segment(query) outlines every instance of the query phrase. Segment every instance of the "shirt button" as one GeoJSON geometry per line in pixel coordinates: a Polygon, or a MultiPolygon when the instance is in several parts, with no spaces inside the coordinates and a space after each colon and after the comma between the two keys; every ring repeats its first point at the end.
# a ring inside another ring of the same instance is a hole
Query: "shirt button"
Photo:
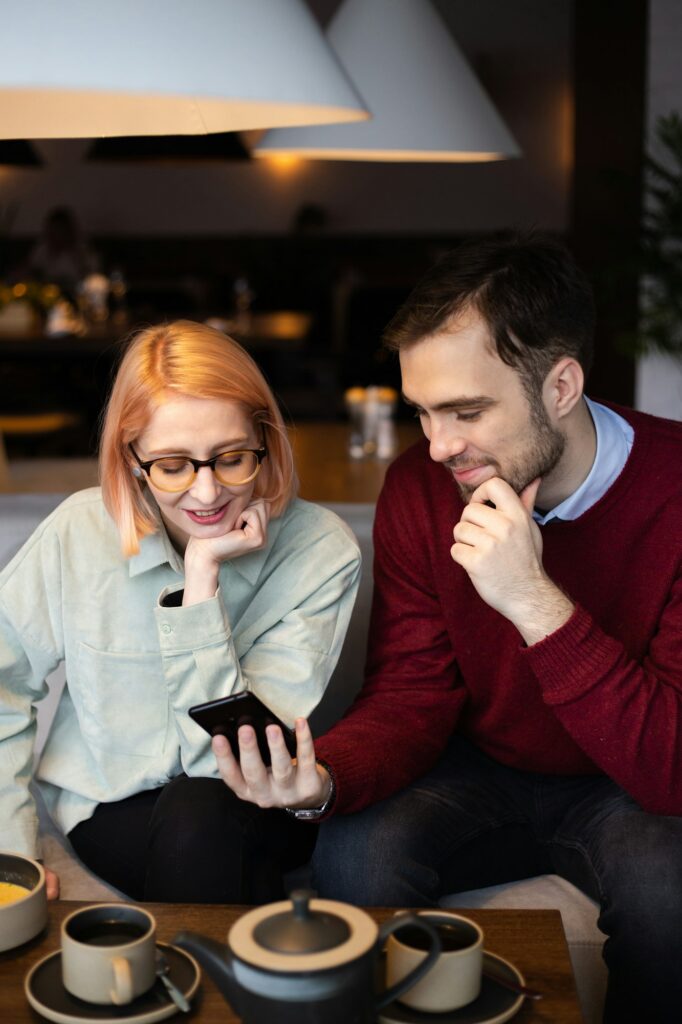
{"type": "Polygon", "coordinates": [[[162,633],[167,635],[171,633],[172,631],[172,627],[167,623],[163,623],[161,627],[161,629],[162,633]]]}

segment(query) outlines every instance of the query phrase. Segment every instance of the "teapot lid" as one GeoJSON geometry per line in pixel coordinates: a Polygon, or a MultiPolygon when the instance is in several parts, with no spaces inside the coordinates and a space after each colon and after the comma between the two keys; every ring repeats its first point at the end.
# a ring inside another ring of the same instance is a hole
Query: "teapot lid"
{"type": "Polygon", "coordinates": [[[378,934],[378,926],[363,910],[340,902],[313,898],[314,894],[303,889],[292,893],[289,900],[256,908],[237,920],[229,931],[228,942],[235,956],[256,967],[289,973],[329,969],[355,959],[362,955],[375,944],[378,934]]]}
{"type": "Polygon", "coordinates": [[[337,947],[350,937],[350,927],[344,919],[335,914],[320,910],[313,910],[310,906],[311,892],[304,890],[298,890],[291,893],[291,906],[286,910],[264,919],[253,929],[253,938],[266,949],[286,954],[301,953],[305,954],[319,952],[337,947]]]}

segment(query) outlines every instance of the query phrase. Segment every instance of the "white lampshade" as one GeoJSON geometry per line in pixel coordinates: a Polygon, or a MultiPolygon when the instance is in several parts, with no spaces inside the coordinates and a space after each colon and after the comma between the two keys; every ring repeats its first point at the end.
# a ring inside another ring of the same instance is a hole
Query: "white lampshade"
{"type": "Polygon", "coordinates": [[[368,118],[365,106],[328,45],[321,29],[302,0],[23,0],[0,0],[2,53],[0,61],[0,138],[71,138],[109,136],[200,134],[277,126],[353,121],[368,118]]]}
{"type": "Polygon", "coordinates": [[[405,161],[484,161],[521,155],[519,148],[429,0],[345,0],[331,21],[327,33],[328,40],[369,107],[373,120],[363,124],[277,129],[267,132],[253,150],[255,156],[293,155],[322,159],[405,161]]]}

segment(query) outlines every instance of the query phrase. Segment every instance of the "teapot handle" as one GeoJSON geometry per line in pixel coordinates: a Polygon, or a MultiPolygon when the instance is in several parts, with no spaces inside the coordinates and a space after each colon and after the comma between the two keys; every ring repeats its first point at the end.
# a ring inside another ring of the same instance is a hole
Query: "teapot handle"
{"type": "Polygon", "coordinates": [[[431,923],[422,916],[407,912],[396,915],[384,923],[380,930],[377,942],[379,950],[383,949],[386,938],[392,933],[408,925],[426,933],[432,942],[424,960],[420,963],[402,979],[379,995],[375,1003],[375,1010],[383,1008],[410,988],[428,972],[434,964],[441,951],[441,942],[438,933],[431,923]]]}

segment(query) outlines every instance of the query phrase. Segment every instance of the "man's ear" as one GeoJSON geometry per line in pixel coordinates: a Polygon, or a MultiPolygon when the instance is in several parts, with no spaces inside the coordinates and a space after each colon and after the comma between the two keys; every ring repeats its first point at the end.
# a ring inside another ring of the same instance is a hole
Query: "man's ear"
{"type": "Polygon", "coordinates": [[[543,385],[543,397],[547,410],[554,419],[562,419],[571,412],[582,396],[584,384],[584,374],[581,366],[574,358],[567,356],[560,359],[548,373],[543,385]]]}

